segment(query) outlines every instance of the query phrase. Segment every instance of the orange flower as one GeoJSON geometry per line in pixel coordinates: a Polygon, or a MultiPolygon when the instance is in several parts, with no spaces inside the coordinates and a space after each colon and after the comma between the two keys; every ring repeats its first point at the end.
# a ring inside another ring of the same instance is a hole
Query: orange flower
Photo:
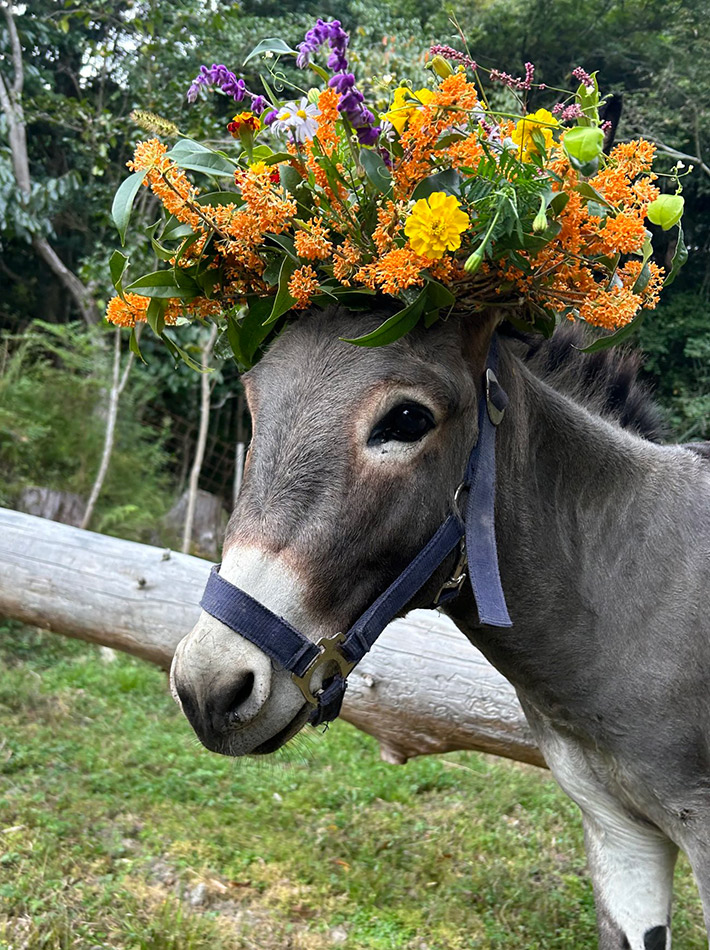
{"type": "Polygon", "coordinates": [[[343,243],[336,249],[334,257],[333,272],[334,278],[345,286],[351,286],[351,278],[362,257],[360,250],[354,244],[348,236],[343,243]]]}
{"type": "Polygon", "coordinates": [[[339,117],[338,106],[340,95],[337,91],[331,88],[327,88],[320,93],[318,100],[318,108],[320,112],[317,118],[317,139],[324,153],[330,157],[338,146],[338,135],[336,129],[336,123],[339,117]]]}
{"type": "Polygon", "coordinates": [[[631,322],[638,312],[642,303],[641,297],[626,287],[617,285],[610,290],[600,289],[596,296],[588,298],[583,302],[579,309],[580,317],[590,324],[596,326],[611,330],[617,329],[631,322]]]}
{"type": "MultiPolygon", "coordinates": [[[[131,293],[125,293],[123,298],[116,296],[108,302],[106,313],[106,319],[115,325],[121,327],[134,327],[137,322],[145,322],[148,307],[151,302],[150,298],[131,293]]],[[[174,325],[181,312],[182,304],[179,298],[168,298],[168,305],[164,314],[164,321],[166,325],[174,325]]]]}
{"type": "Polygon", "coordinates": [[[313,294],[316,292],[319,282],[317,273],[311,265],[307,265],[297,269],[290,278],[288,285],[289,294],[296,299],[295,309],[305,309],[310,305],[313,294]]]}
{"type": "Polygon", "coordinates": [[[621,212],[615,217],[607,217],[605,226],[600,235],[606,246],[612,250],[625,254],[629,254],[639,251],[644,244],[646,231],[643,220],[631,214],[621,212]]]}
{"type": "Polygon", "coordinates": [[[200,190],[193,186],[183,171],[166,155],[167,147],[155,139],[139,143],[136,147],[133,160],[126,163],[128,168],[134,171],[147,171],[144,186],[149,186],[159,199],[168,212],[197,231],[204,228],[202,217],[194,210],[200,190]]]}
{"type": "Polygon", "coordinates": [[[333,246],[329,238],[329,231],[323,225],[322,218],[315,218],[310,221],[308,230],[298,230],[294,236],[294,241],[296,252],[299,256],[308,260],[319,260],[327,258],[331,254],[333,246]]]}
{"type": "Polygon", "coordinates": [[[406,245],[402,248],[395,248],[379,259],[361,268],[356,275],[356,279],[372,289],[378,289],[387,294],[395,295],[410,287],[423,285],[425,279],[420,275],[430,262],[426,259],[414,253],[410,245],[406,245]]]}

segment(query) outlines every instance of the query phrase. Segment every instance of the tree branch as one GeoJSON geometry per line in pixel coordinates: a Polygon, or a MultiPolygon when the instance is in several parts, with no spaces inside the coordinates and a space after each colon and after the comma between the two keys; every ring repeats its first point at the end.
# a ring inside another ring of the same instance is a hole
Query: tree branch
{"type": "Polygon", "coordinates": [[[674,148],[657,139],[652,136],[645,136],[657,146],[658,150],[672,158],[678,159],[691,164],[697,167],[710,177],[710,168],[699,155],[694,156],[674,148]]]}
{"type": "Polygon", "coordinates": [[[13,15],[9,5],[3,0],[2,7],[7,24],[10,37],[13,66],[14,74],[12,87],[10,91],[13,99],[19,101],[22,92],[24,81],[24,73],[22,55],[22,49],[13,15]]]}

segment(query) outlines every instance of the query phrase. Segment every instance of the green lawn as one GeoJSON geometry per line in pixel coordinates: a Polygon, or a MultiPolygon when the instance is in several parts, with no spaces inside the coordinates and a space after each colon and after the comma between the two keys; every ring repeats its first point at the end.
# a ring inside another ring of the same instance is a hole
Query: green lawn
{"type": "MultiPolygon", "coordinates": [[[[460,754],[414,760],[403,768],[380,763],[375,741],[340,722],[323,735],[312,732],[268,760],[228,760],[202,750],[169,696],[164,673],[125,656],[106,664],[94,647],[6,623],[0,630],[0,947],[16,950],[198,950],[318,950],[336,945],[349,950],[466,950],[470,948],[570,950],[595,947],[593,906],[576,810],[544,772],[482,755],[460,754]]],[[[674,946],[688,950],[708,947],[694,888],[685,861],[678,874],[674,946]]]]}

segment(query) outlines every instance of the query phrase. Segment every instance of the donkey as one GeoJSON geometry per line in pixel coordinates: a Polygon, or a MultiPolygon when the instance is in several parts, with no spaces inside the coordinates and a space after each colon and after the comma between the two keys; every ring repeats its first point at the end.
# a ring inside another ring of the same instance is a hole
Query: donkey
{"type": "MultiPolygon", "coordinates": [[[[535,348],[498,332],[499,311],[451,318],[378,349],[356,348],[342,340],[372,329],[383,317],[335,312],[304,315],[277,338],[260,363],[243,377],[254,426],[242,490],[228,528],[220,575],[315,641],[343,630],[395,579],[452,510],[471,446],[477,443],[485,364],[495,336],[499,353],[498,379],[510,398],[496,443],[495,530],[500,578],[513,626],[483,624],[469,584],[443,608],[458,627],[514,685],[536,740],[561,788],[581,807],[602,950],[669,950],[673,867],[680,847],[689,856],[710,925],[710,617],[703,604],[710,582],[710,468],[703,456],[680,446],[662,446],[630,430],[652,434],[657,420],[625,373],[622,357],[605,358],[603,386],[587,368],[595,357],[565,356],[575,339],[564,333],[535,348]]],[[[205,747],[232,756],[269,753],[288,741],[308,721],[311,709],[291,674],[251,641],[204,611],[194,629],[178,646],[172,669],[173,693],[205,747]]],[[[458,553],[454,549],[405,607],[429,607],[454,571],[458,553]]]]}

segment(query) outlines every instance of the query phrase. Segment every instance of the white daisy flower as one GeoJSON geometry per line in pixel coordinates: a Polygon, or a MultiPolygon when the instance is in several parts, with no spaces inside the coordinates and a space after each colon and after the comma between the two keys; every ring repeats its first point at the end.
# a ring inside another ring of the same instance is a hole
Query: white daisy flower
{"type": "Polygon", "coordinates": [[[276,118],[272,124],[272,129],[278,134],[290,134],[296,142],[302,143],[313,139],[318,129],[317,117],[321,114],[317,105],[309,102],[307,97],[303,97],[299,102],[287,102],[279,109],[276,118]]]}

